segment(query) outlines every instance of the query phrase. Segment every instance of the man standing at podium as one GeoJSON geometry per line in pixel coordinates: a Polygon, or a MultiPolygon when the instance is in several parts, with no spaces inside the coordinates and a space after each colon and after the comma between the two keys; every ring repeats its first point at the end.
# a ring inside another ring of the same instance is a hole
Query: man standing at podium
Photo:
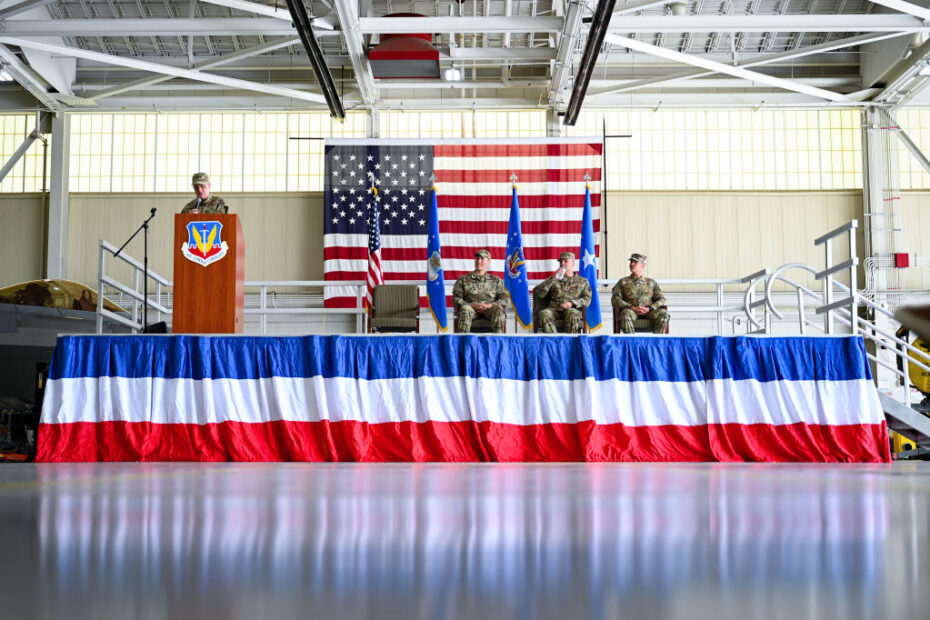
{"type": "Polygon", "coordinates": [[[210,193],[211,184],[209,175],[204,172],[197,172],[192,177],[192,183],[194,191],[197,197],[185,205],[181,212],[184,213],[224,214],[228,212],[228,207],[222,198],[210,193]]]}

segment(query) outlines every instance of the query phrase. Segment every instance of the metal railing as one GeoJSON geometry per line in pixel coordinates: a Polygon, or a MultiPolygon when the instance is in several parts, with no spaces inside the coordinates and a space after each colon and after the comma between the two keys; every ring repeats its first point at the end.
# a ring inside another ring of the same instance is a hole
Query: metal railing
{"type": "MultiPolygon", "coordinates": [[[[824,315],[825,333],[830,334],[834,333],[833,324],[833,311],[845,306],[849,308],[851,316],[857,316],[858,296],[856,287],[858,260],[856,249],[856,239],[855,232],[858,226],[858,220],[851,220],[845,224],[821,236],[814,241],[815,245],[823,245],[825,252],[825,269],[816,274],[815,278],[823,281],[823,305],[816,309],[816,313],[824,315]],[[832,297],[834,280],[832,275],[845,269],[849,269],[850,281],[849,297],[835,301],[832,297]],[[848,236],[849,259],[836,265],[832,265],[832,245],[833,239],[844,234],[848,236]]],[[[857,321],[852,321],[850,326],[853,336],[857,331],[857,321]]]]}
{"type": "Polygon", "coordinates": [[[859,316],[859,308],[864,307],[875,315],[879,315],[897,323],[892,312],[860,294],[854,286],[850,287],[834,279],[833,275],[848,268],[851,283],[855,284],[857,266],[855,234],[858,223],[854,219],[815,240],[815,244],[824,246],[826,267],[820,270],[802,263],[787,263],[770,272],[763,270],[754,274],[744,297],[743,309],[756,333],[771,333],[772,319],[785,320],[785,315],[777,306],[773,289],[776,282],[782,282],[797,294],[795,298],[799,333],[807,334],[810,327],[828,334],[835,333],[835,321],[848,327],[852,335],[861,335],[866,341],[874,344],[877,354],[881,349],[891,352],[896,358],[892,365],[875,354],[865,352],[869,360],[888,370],[904,381],[904,403],[910,406],[909,378],[906,371],[909,363],[921,370],[930,372],[930,365],[908,356],[909,351],[926,359],[926,354],[906,341],[878,326],[875,321],[859,316]],[[838,264],[832,264],[832,239],[847,233],[851,258],[838,264]],[[785,275],[790,270],[805,271],[823,282],[822,292],[818,293],[785,275]],[[822,326],[807,318],[809,299],[815,303],[815,314],[824,316],[822,326]],[[762,299],[755,299],[754,292],[758,283],[765,283],[762,299]],[[765,315],[761,322],[754,314],[756,307],[764,307],[765,315]],[[835,294],[842,297],[834,300],[835,294]]]}
{"type": "Polygon", "coordinates": [[[163,287],[170,287],[170,282],[152,270],[148,269],[148,277],[155,282],[155,299],[146,299],[142,293],[142,280],[145,269],[143,264],[125,253],[115,256],[118,248],[101,239],[99,245],[97,310],[96,329],[97,333],[102,333],[104,320],[108,320],[128,327],[135,333],[144,329],[141,309],[144,304],[156,312],[156,321],[161,321],[164,315],[170,315],[171,311],[162,304],[163,287]],[[104,301],[107,285],[132,299],[132,308],[129,317],[104,309],[104,301]],[[129,286],[110,276],[107,269],[107,260],[114,257],[132,268],[133,285],[129,286]]]}
{"type": "Polygon", "coordinates": [[[356,315],[356,333],[364,333],[366,328],[365,323],[366,311],[363,307],[362,301],[365,295],[367,285],[366,281],[351,281],[339,282],[337,286],[346,287],[356,287],[356,308],[334,308],[316,307],[294,308],[280,308],[268,306],[268,295],[270,287],[284,288],[322,288],[326,286],[333,286],[334,282],[320,281],[245,281],[245,288],[258,288],[258,308],[245,308],[244,314],[259,315],[260,334],[267,335],[267,320],[269,315],[356,315]]]}
{"type": "MultiPolygon", "coordinates": [[[[306,280],[302,281],[248,281],[244,283],[246,289],[257,289],[257,307],[245,307],[244,314],[258,318],[258,332],[263,335],[269,332],[269,317],[285,315],[302,316],[324,316],[328,315],[355,316],[355,333],[365,333],[367,313],[362,304],[367,285],[366,281],[344,281],[336,283],[330,281],[306,280]],[[277,297],[276,289],[318,289],[322,291],[327,286],[351,287],[355,289],[355,307],[348,308],[304,307],[279,307],[271,301],[277,297]]],[[[117,249],[103,239],[99,243],[99,255],[97,332],[102,333],[104,320],[113,321],[126,326],[137,332],[143,329],[140,309],[147,301],[150,310],[155,312],[159,321],[164,320],[171,315],[172,309],[165,305],[166,289],[172,287],[172,282],[149,269],[149,277],[155,284],[154,299],[144,300],[141,291],[142,263],[124,253],[116,257],[132,268],[132,285],[124,284],[109,274],[108,263],[117,249]],[[129,317],[103,309],[103,300],[108,288],[128,298],[133,303],[129,317]]],[[[742,315],[743,308],[740,304],[725,305],[725,288],[757,282],[759,273],[741,278],[665,279],[657,280],[661,286],[707,287],[706,293],[711,293],[716,303],[712,305],[676,305],[673,310],[676,315],[713,314],[717,335],[724,334],[728,314],[742,315]]],[[[598,279],[598,290],[602,310],[612,311],[609,300],[610,290],[616,281],[607,279],[598,279]]],[[[411,284],[421,287],[421,296],[425,296],[425,283],[421,280],[390,282],[394,284],[411,284]]],[[[451,295],[454,282],[449,281],[445,286],[447,296],[451,295]]],[[[531,289],[543,280],[530,281],[531,289]]]]}
{"type": "Polygon", "coordinates": [[[750,330],[749,334],[763,334],[768,333],[771,329],[771,318],[768,314],[768,309],[765,295],[760,299],[756,299],[756,286],[765,282],[769,275],[769,269],[765,268],[746,277],[744,281],[747,285],[743,300],[743,312],[746,314],[750,330]],[[763,318],[761,323],[756,317],[755,311],[759,306],[763,308],[763,318]]]}

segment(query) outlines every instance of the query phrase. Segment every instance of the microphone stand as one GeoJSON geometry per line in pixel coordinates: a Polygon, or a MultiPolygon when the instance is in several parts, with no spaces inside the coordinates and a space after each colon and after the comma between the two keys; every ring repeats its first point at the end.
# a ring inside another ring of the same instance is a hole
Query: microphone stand
{"type": "Polygon", "coordinates": [[[143,272],[143,315],[142,320],[144,334],[148,328],[147,314],[148,298],[147,290],[148,292],[148,261],[147,242],[148,226],[150,221],[154,218],[157,209],[153,207],[151,210],[150,215],[141,225],[122,245],[114,254],[114,258],[119,256],[123,250],[135,237],[140,231],[144,230],[144,249],[143,272]]]}

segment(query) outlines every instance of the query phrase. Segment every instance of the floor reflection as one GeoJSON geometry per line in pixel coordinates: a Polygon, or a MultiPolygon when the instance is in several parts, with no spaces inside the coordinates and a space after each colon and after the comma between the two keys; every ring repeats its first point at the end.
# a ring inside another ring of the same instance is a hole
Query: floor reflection
{"type": "MultiPolygon", "coordinates": [[[[32,466],[37,545],[34,573],[42,584],[30,617],[248,618],[301,616],[403,618],[730,617],[805,618],[809,617],[858,618],[921,615],[930,607],[928,552],[930,517],[930,468],[916,467],[729,465],[120,465],[32,466]]],[[[0,495],[26,497],[25,487],[0,495]]]]}

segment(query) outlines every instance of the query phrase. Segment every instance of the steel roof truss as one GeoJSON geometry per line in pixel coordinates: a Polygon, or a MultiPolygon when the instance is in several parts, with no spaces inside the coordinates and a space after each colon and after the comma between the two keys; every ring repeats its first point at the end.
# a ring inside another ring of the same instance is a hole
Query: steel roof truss
{"type": "Polygon", "coordinates": [[[247,90],[301,100],[314,103],[326,103],[325,98],[321,95],[300,90],[281,88],[267,84],[263,84],[176,67],[169,66],[136,59],[105,54],[88,50],[7,36],[0,36],[0,45],[12,45],[44,51],[54,54],[83,58],[87,60],[198,81],[227,86],[232,89],[247,90]]]}

